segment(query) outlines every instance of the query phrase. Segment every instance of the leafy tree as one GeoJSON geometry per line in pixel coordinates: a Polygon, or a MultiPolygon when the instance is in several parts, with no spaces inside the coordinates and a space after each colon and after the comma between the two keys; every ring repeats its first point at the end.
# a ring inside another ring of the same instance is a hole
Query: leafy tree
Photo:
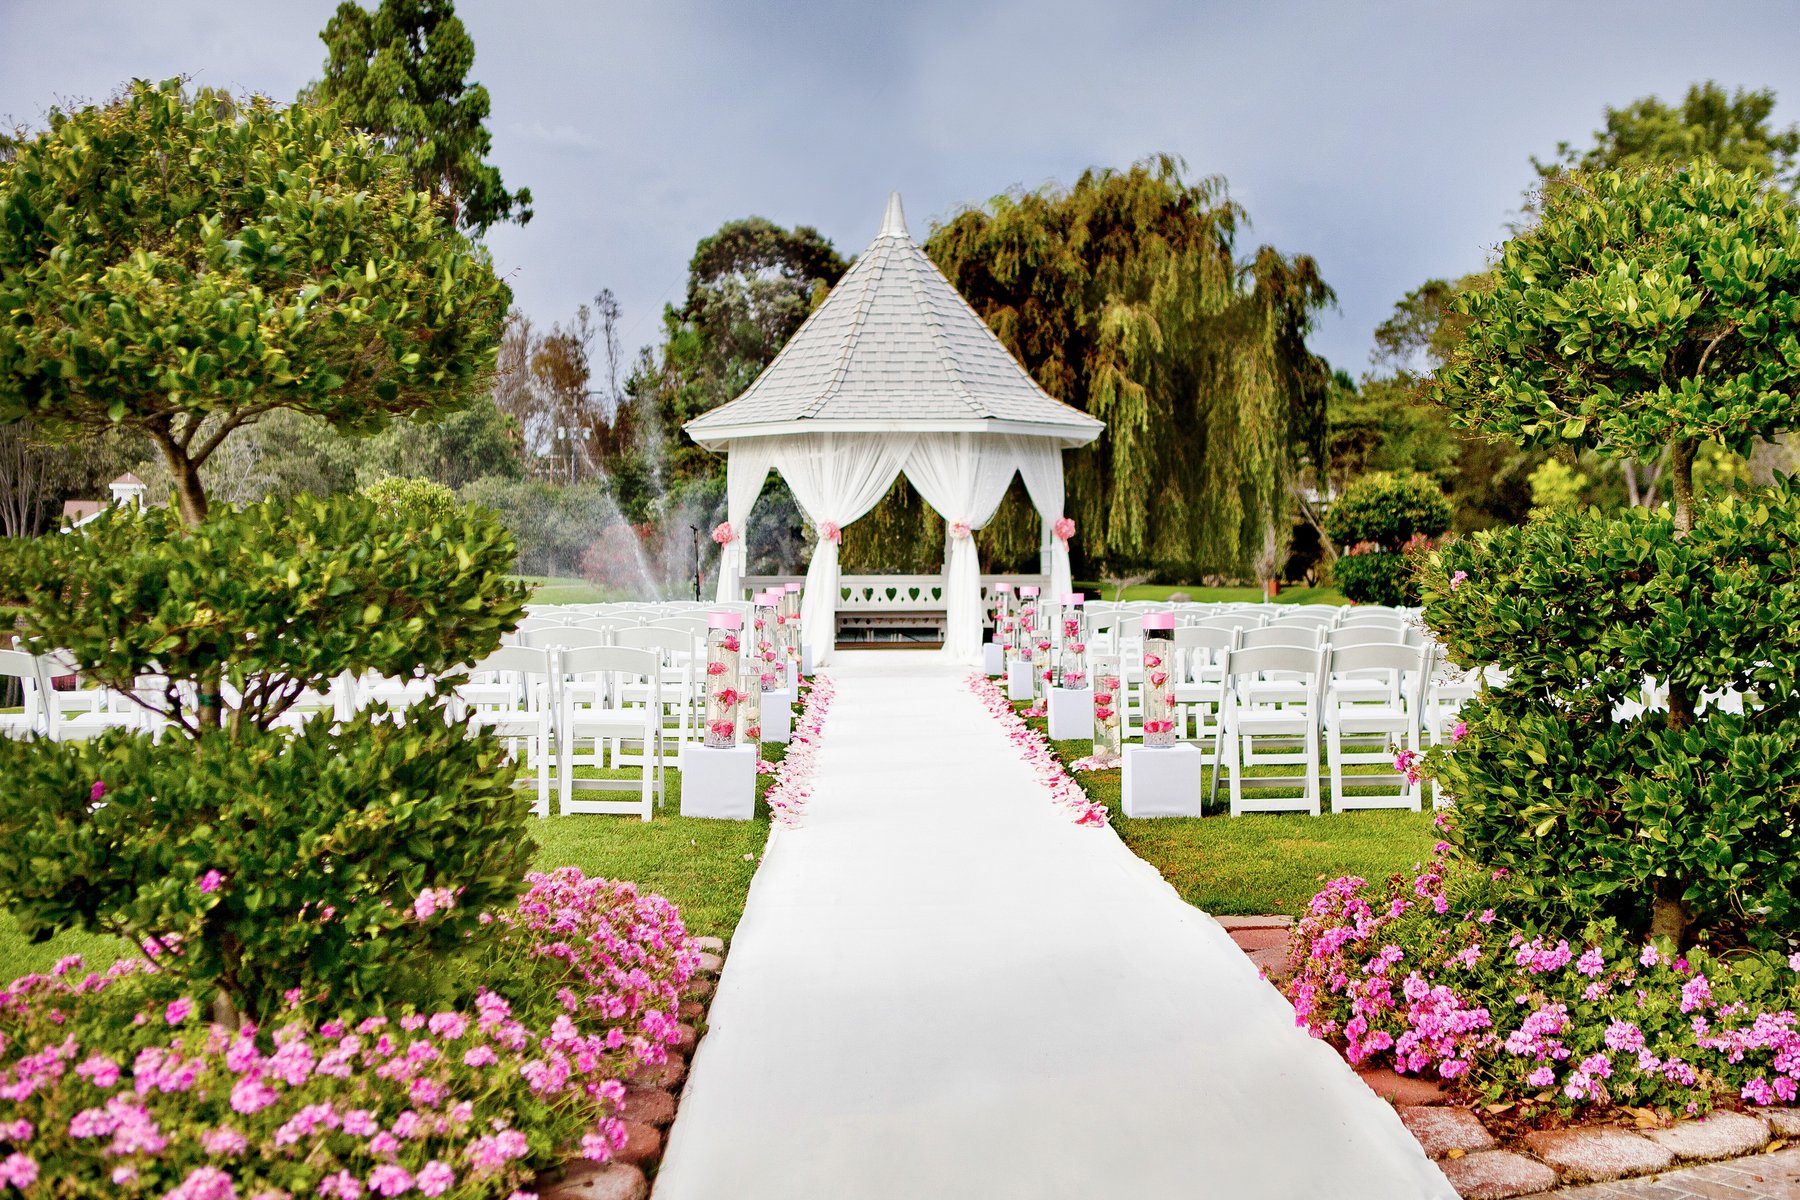
{"type": "MultiPolygon", "coordinates": [[[[1266,247],[1247,259],[1238,256],[1235,236],[1247,219],[1219,179],[1188,183],[1177,160],[1162,156],[1121,171],[1089,170],[1071,187],[1011,193],[956,215],[927,239],[927,252],[1048,393],[1108,422],[1100,442],[1067,456],[1068,510],[1079,526],[1078,572],[1103,562],[1152,565],[1191,578],[1205,572],[1272,573],[1290,529],[1290,485],[1302,463],[1322,458],[1328,372],[1303,344],[1314,314],[1333,297],[1310,257],[1284,257],[1266,247]]],[[[1038,524],[1015,495],[984,534],[984,544],[997,559],[1036,561],[1038,524]]]]}
{"type": "Polygon", "coordinates": [[[1644,97],[1620,109],[1605,108],[1604,128],[1594,132],[1592,145],[1580,149],[1567,142],[1559,143],[1555,158],[1531,160],[1540,177],[1549,182],[1574,171],[1620,170],[1633,171],[1706,157],[1733,173],[1750,169],[1792,188],[1800,145],[1800,125],[1777,130],[1769,125],[1776,100],[1774,91],[1737,89],[1729,93],[1712,81],[1691,85],[1680,105],[1669,105],[1655,96],[1644,97]]]}
{"type": "Polygon", "coordinates": [[[682,424],[738,396],[769,363],[849,266],[826,238],[809,225],[786,229],[758,216],[728,222],[699,242],[691,260],[683,305],[664,309],[662,347],[641,361],[627,384],[627,391],[654,412],[656,435],[664,440],[669,467],[678,478],[706,475],[719,470],[719,460],[682,438],[682,424]]]}
{"type": "Polygon", "coordinates": [[[448,205],[452,223],[479,232],[503,220],[526,224],[532,215],[530,190],[506,191],[498,169],[483,160],[491,152],[491,136],[484,125],[491,108],[486,88],[466,82],[476,51],[450,0],[382,0],[373,13],[350,0],[343,1],[321,35],[329,51],[324,78],[309,89],[310,97],[338,106],[350,124],[389,144],[406,162],[418,187],[448,205]]]}
{"type": "Polygon", "coordinates": [[[1800,787],[1790,775],[1800,741],[1799,590],[1800,493],[1791,486],[1702,502],[1693,481],[1696,452],[1710,440],[1739,451],[1800,424],[1800,224],[1793,201],[1757,175],[1702,161],[1680,169],[1578,174],[1546,193],[1537,225],[1506,242],[1487,290],[1465,292],[1456,303],[1468,320],[1461,344],[1431,385],[1457,422],[1536,447],[1642,458],[1667,451],[1673,511],[1608,517],[1591,512],[1553,517],[1446,547],[1426,576],[1427,619],[1459,662],[1497,664],[1511,675],[1469,709],[1467,743],[1439,761],[1438,778],[1458,797],[1457,836],[1483,862],[1514,868],[1518,887],[1577,912],[1601,908],[1679,941],[1697,925],[1794,926],[1800,787]],[[1667,696],[1636,717],[1614,718],[1655,686],[1667,696]]]}
{"type": "Polygon", "coordinates": [[[491,361],[508,294],[482,250],[454,230],[440,205],[413,189],[404,166],[362,134],[349,133],[327,112],[203,90],[189,98],[173,79],[155,87],[140,81],[110,104],[51,114],[50,128],[30,138],[0,170],[0,312],[0,422],[33,417],[46,432],[68,436],[121,427],[142,432],[165,459],[186,520],[197,525],[208,511],[200,470],[235,430],[281,408],[311,415],[353,433],[378,430],[394,415],[454,412],[472,400],[491,361]]]}
{"type": "Polygon", "coordinates": [[[1383,472],[1365,475],[1349,485],[1325,515],[1325,530],[1344,553],[1333,562],[1334,577],[1347,599],[1354,602],[1387,605],[1417,605],[1420,596],[1412,575],[1414,558],[1451,527],[1452,508],[1433,479],[1411,473],[1391,474],[1383,472]]]}

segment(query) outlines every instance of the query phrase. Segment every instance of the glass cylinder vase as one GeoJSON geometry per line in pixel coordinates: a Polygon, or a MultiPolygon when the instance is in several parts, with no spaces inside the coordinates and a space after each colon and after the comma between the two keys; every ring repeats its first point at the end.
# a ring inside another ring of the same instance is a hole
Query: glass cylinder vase
{"type": "Polygon", "coordinates": [[[781,639],[781,653],[787,665],[787,676],[797,680],[802,672],[802,632],[801,628],[802,598],[801,583],[789,582],[783,587],[779,604],[781,639]]]}
{"type": "Polygon", "coordinates": [[[1070,593],[1064,597],[1060,617],[1058,660],[1056,685],[1068,689],[1079,689],[1088,686],[1087,647],[1084,596],[1080,593],[1070,593]]]}
{"type": "Polygon", "coordinates": [[[754,620],[755,636],[754,657],[758,664],[759,677],[768,676],[774,681],[759,690],[779,690],[786,671],[780,620],[780,601],[783,593],[779,591],[762,591],[754,596],[754,620]]]}
{"type": "Polygon", "coordinates": [[[1011,584],[996,583],[991,592],[991,612],[993,623],[993,640],[999,646],[1003,663],[1009,652],[1013,628],[1011,584]]]}
{"type": "Polygon", "coordinates": [[[1039,619],[1039,589],[1033,586],[1022,586],[1019,590],[1020,599],[1013,644],[1014,656],[1025,659],[1031,658],[1038,631],[1039,619]]]}
{"type": "Polygon", "coordinates": [[[1143,661],[1142,706],[1143,741],[1146,747],[1167,748],[1176,744],[1172,676],[1172,656],[1174,617],[1173,613],[1150,613],[1143,618],[1143,661]]]}
{"type": "Polygon", "coordinates": [[[1099,656],[1094,661],[1094,722],[1093,757],[1105,763],[1117,762],[1121,756],[1121,726],[1120,707],[1123,702],[1123,681],[1119,659],[1115,656],[1099,656]]]}
{"type": "Polygon", "coordinates": [[[759,746],[762,739],[762,698],[764,674],[761,661],[749,656],[744,656],[740,675],[737,729],[740,741],[744,744],[753,747],[759,746]]]}
{"type": "Polygon", "coordinates": [[[742,700],[740,675],[742,616],[734,612],[714,612],[709,615],[705,691],[706,702],[704,743],[707,748],[728,749],[736,745],[737,710],[742,700]]]}

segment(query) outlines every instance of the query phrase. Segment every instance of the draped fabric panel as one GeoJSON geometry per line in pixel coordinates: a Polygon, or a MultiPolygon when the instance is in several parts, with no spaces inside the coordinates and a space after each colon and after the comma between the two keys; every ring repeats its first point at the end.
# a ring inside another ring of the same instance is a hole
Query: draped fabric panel
{"type": "Polygon", "coordinates": [[[972,433],[920,434],[903,469],[913,488],[946,520],[948,544],[945,587],[946,629],[943,655],[952,661],[974,665],[981,661],[982,614],[979,560],[972,533],[991,521],[1015,473],[1017,452],[1010,439],[972,433]]]}
{"type": "Polygon", "coordinates": [[[1052,525],[1064,516],[1065,492],[1061,449],[1051,440],[1009,435],[1005,440],[1011,443],[1017,458],[1019,472],[1042,524],[1041,544],[1046,550],[1050,597],[1059,605],[1063,595],[1072,590],[1072,575],[1067,543],[1053,536],[1052,525]]]}
{"type": "Polygon", "coordinates": [[[748,520],[764,485],[771,466],[768,438],[743,438],[732,443],[727,458],[727,520],[734,534],[734,540],[722,547],[718,575],[716,599],[719,603],[742,601],[743,579],[747,571],[748,520]]]}
{"type": "Polygon", "coordinates": [[[827,534],[827,525],[842,528],[866,513],[883,497],[899,474],[914,445],[917,435],[898,433],[809,433],[766,438],[770,465],[781,473],[808,519],[820,536],[807,572],[802,612],[802,639],[811,648],[815,665],[829,663],[835,638],[836,607],[839,597],[839,548],[836,540],[827,534]]]}

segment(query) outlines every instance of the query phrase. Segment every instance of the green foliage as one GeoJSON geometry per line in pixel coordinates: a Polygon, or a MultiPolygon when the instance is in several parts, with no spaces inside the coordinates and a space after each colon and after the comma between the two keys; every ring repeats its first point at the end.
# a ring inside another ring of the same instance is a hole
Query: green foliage
{"type": "MultiPolygon", "coordinates": [[[[1800,421],[1800,239],[1794,204],[1749,173],[1733,174],[1706,162],[1676,170],[1582,176],[1546,193],[1538,224],[1506,243],[1488,289],[1462,292],[1456,306],[1470,320],[1455,356],[1437,375],[1432,388],[1462,428],[1478,428],[1534,446],[1566,445],[1621,457],[1654,458],[1665,446],[1684,447],[1690,461],[1695,444],[1714,439],[1739,453],[1800,421]]],[[[1677,503],[1686,500],[1678,473],[1677,503]]]]}
{"type": "Polygon", "coordinates": [[[1642,929],[1660,899],[1703,926],[1800,929],[1800,493],[1788,486],[1706,505],[1689,535],[1680,538],[1672,515],[1632,510],[1612,519],[1591,512],[1552,515],[1524,527],[1483,533],[1441,549],[1425,572],[1426,618],[1457,662],[1496,664],[1511,676],[1464,710],[1470,735],[1432,765],[1436,779],[1457,797],[1455,837],[1485,864],[1511,868],[1517,890],[1574,918],[1600,910],[1642,929]],[[1668,709],[1615,720],[1614,713],[1640,700],[1649,681],[1668,689],[1668,709]],[[1742,710],[1702,698],[1737,694],[1742,710]]]}
{"type": "Polygon", "coordinates": [[[1528,476],[1534,512],[1567,512],[1578,506],[1591,481],[1585,473],[1557,459],[1547,459],[1528,476]]]}
{"type": "Polygon", "coordinates": [[[165,971],[230,994],[249,1016],[271,1015],[289,988],[348,1006],[367,999],[428,1001],[440,976],[436,960],[460,947],[484,908],[511,902],[533,848],[524,830],[529,800],[513,788],[499,742],[445,722],[438,710],[422,703],[399,720],[371,711],[337,727],[322,718],[298,731],[207,732],[194,739],[151,739],[115,731],[83,743],[0,742],[0,769],[12,783],[0,797],[0,835],[13,850],[0,861],[0,902],[30,935],[73,929],[113,934],[150,948],[165,971]],[[414,901],[428,889],[449,889],[455,899],[421,918],[414,901]]]}
{"type": "Polygon", "coordinates": [[[416,527],[423,528],[450,520],[457,506],[456,496],[450,488],[431,480],[399,477],[388,477],[362,488],[360,494],[377,504],[384,514],[416,527]]]}
{"type": "Polygon", "coordinates": [[[1452,509],[1434,480],[1411,473],[1389,474],[1380,472],[1355,481],[1335,500],[1326,516],[1326,529],[1332,538],[1346,547],[1368,542],[1387,551],[1399,550],[1417,534],[1433,539],[1450,529],[1452,509]]]}
{"type": "Polygon", "coordinates": [[[1777,131],[1768,124],[1776,102],[1774,91],[1738,89],[1729,94],[1711,80],[1691,86],[1679,107],[1667,104],[1654,96],[1644,97],[1621,109],[1605,109],[1605,128],[1594,133],[1594,144],[1580,152],[1568,142],[1560,143],[1556,157],[1550,161],[1532,160],[1540,177],[1551,181],[1570,171],[1618,170],[1633,171],[1707,156],[1732,172],[1753,170],[1791,187],[1800,146],[1800,126],[1777,131]]]}
{"type": "Polygon", "coordinates": [[[128,693],[143,674],[166,679],[155,705],[191,732],[218,719],[222,691],[233,737],[271,725],[310,688],[321,688],[340,673],[437,674],[491,652],[522,613],[527,590],[506,578],[513,566],[515,543],[491,513],[464,506],[441,516],[395,510],[359,496],[221,507],[198,528],[187,528],[166,508],[137,514],[115,509],[74,536],[57,535],[0,545],[0,573],[30,608],[23,622],[27,638],[71,652],[91,678],[128,693]]]}
{"type": "Polygon", "coordinates": [[[207,502],[196,472],[235,429],[273,410],[289,407],[355,433],[378,430],[394,415],[453,412],[471,401],[490,366],[509,295],[482,250],[457,233],[441,206],[413,188],[405,164],[322,110],[202,90],[189,98],[174,80],[155,86],[139,82],[110,104],[51,114],[49,129],[26,139],[0,171],[0,422],[32,416],[48,431],[66,436],[121,426],[142,431],[171,467],[189,523],[203,519],[207,502]]]}
{"type": "Polygon", "coordinates": [[[1347,599],[1354,603],[1390,606],[1416,606],[1419,602],[1419,591],[1413,579],[1414,566],[1408,555],[1391,551],[1354,548],[1331,563],[1332,578],[1347,599]]]}
{"type": "Polygon", "coordinates": [[[498,169],[482,160],[491,150],[491,136],[484,125],[491,108],[485,87],[465,81],[476,57],[474,45],[450,0],[382,0],[375,12],[345,0],[320,35],[329,51],[324,78],[311,88],[314,97],[338,108],[352,125],[381,139],[405,159],[418,187],[447,203],[454,223],[479,232],[502,220],[526,224],[532,215],[530,190],[506,191],[498,169]]]}
{"type": "MultiPolygon", "coordinates": [[[[1095,445],[1068,455],[1068,510],[1081,531],[1073,547],[1079,564],[1150,564],[1190,579],[1208,573],[1255,574],[1278,567],[1289,526],[1289,487],[1301,463],[1322,458],[1327,370],[1303,345],[1314,313],[1332,298],[1312,259],[1263,248],[1246,260],[1236,252],[1236,233],[1246,216],[1217,178],[1190,185],[1166,156],[1121,171],[1091,170],[1071,187],[1005,194],[981,209],[967,209],[933,232],[925,248],[958,289],[1050,395],[1106,420],[1109,429],[1095,445]]],[[[984,532],[983,544],[996,559],[1036,561],[1038,523],[1014,500],[984,532]]]]}

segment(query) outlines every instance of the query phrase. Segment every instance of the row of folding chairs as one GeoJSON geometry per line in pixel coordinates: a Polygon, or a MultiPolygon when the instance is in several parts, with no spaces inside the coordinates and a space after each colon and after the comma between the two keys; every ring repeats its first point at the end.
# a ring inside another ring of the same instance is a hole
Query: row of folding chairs
{"type": "MultiPolygon", "coordinates": [[[[1454,725],[1456,713],[1478,685],[1443,666],[1432,642],[1363,642],[1311,645],[1218,643],[1200,631],[1176,629],[1171,673],[1177,737],[1197,744],[1210,755],[1214,800],[1223,779],[1233,815],[1256,811],[1322,811],[1328,782],[1333,812],[1364,808],[1422,808],[1422,789],[1391,769],[1396,751],[1441,743],[1454,725]],[[1346,770],[1374,765],[1387,768],[1373,773],[1346,770]]],[[[1117,673],[1116,658],[1097,660],[1097,672],[1117,673]]],[[[1141,689],[1125,684],[1127,695],[1138,693],[1132,709],[1141,714],[1141,689]]],[[[1127,722],[1121,733],[1131,737],[1139,730],[1127,722]]]]}
{"type": "Polygon", "coordinates": [[[616,645],[576,647],[504,646],[473,666],[454,691],[452,715],[499,737],[521,769],[520,785],[536,788],[535,813],[548,817],[554,791],[557,813],[624,813],[648,821],[665,796],[665,714],[663,659],[652,649],[616,645]],[[587,796],[593,792],[635,792],[635,797],[613,800],[587,796]]]}

